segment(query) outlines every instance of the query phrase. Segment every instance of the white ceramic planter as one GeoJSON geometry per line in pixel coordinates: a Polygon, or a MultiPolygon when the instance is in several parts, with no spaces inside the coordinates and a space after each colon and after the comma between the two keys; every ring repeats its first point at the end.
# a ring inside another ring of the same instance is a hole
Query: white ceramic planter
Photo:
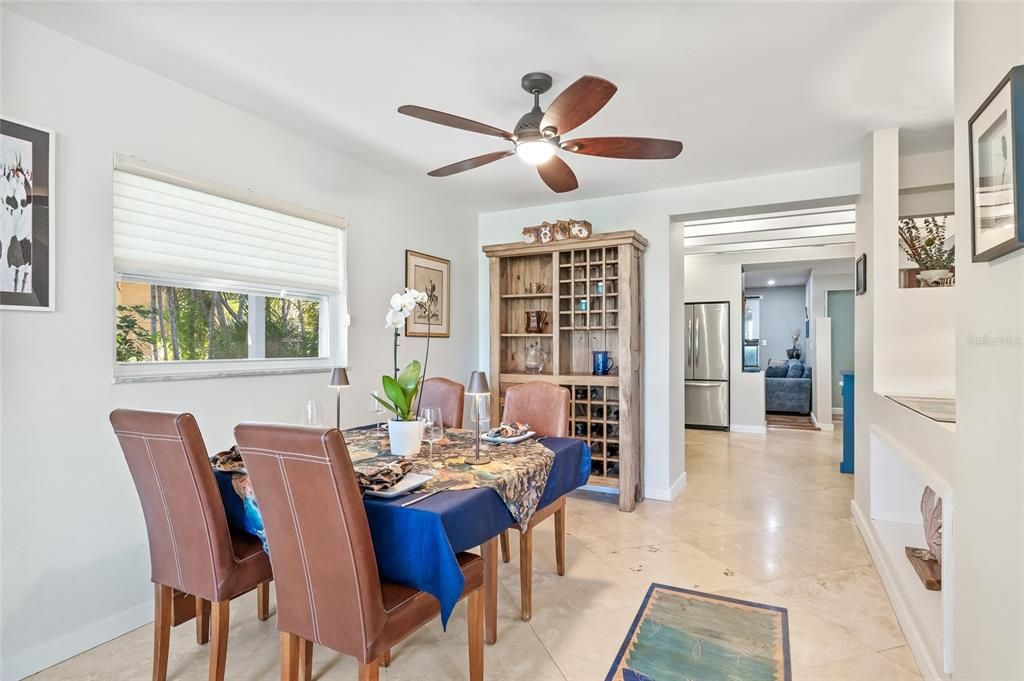
{"type": "Polygon", "coordinates": [[[951,274],[950,269],[941,269],[937,270],[925,270],[920,272],[917,276],[918,280],[926,287],[934,287],[943,285],[943,282],[949,278],[951,274]]]}
{"type": "Polygon", "coordinates": [[[392,454],[399,456],[405,456],[418,454],[421,448],[423,431],[423,422],[419,420],[407,421],[390,420],[388,424],[390,447],[392,454]]]}

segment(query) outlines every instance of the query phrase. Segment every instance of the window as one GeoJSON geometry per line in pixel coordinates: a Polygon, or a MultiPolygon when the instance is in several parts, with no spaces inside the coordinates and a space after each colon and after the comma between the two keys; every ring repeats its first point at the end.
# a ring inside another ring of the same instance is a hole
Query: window
{"type": "Polygon", "coordinates": [[[116,380],[142,380],[157,377],[183,377],[216,374],[315,370],[343,361],[346,312],[344,293],[344,223],[336,218],[254,198],[232,190],[200,184],[138,162],[118,158],[114,173],[114,254],[115,278],[114,351],[116,380]]]}

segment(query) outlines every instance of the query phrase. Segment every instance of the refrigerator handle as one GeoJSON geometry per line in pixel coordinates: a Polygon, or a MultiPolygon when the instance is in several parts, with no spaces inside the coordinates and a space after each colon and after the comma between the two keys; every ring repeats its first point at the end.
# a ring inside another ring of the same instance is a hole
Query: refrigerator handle
{"type": "Polygon", "coordinates": [[[699,361],[699,354],[700,350],[699,343],[699,337],[700,333],[699,324],[699,317],[694,316],[694,366],[696,366],[699,361]]]}
{"type": "Polygon", "coordinates": [[[692,366],[693,362],[693,325],[692,312],[690,317],[687,320],[687,341],[686,358],[687,366],[692,366]]]}

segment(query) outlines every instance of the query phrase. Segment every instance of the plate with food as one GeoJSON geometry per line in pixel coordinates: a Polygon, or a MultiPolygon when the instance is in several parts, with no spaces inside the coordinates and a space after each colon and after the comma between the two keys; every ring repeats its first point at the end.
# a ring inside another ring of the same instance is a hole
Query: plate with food
{"type": "Polygon", "coordinates": [[[535,435],[535,432],[530,430],[528,424],[520,423],[519,422],[508,424],[503,423],[499,427],[491,429],[481,436],[481,440],[494,444],[512,444],[521,442],[535,435]]]}

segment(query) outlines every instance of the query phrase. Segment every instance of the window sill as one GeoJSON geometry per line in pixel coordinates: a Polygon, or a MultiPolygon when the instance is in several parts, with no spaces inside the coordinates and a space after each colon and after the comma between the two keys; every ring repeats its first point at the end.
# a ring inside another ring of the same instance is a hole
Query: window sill
{"type": "Polygon", "coordinates": [[[217,361],[183,362],[170,366],[146,364],[115,364],[112,382],[116,384],[129,383],[148,383],[187,380],[199,380],[244,377],[289,375],[326,372],[335,366],[335,362],[327,357],[318,359],[217,361]]]}

